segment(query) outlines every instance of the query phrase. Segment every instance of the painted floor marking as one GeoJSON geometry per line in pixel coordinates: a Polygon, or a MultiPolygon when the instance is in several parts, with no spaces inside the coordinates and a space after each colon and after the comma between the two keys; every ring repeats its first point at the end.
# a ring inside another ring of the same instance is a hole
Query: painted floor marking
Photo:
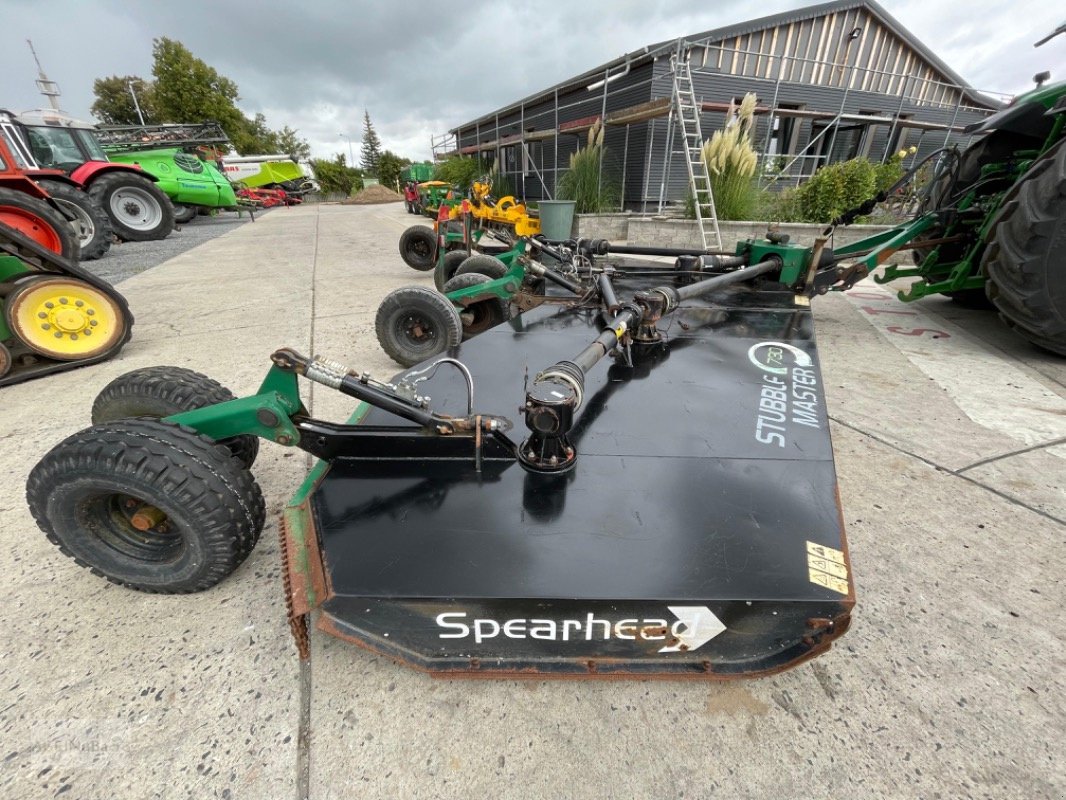
{"type": "MultiPolygon", "coordinates": [[[[900,303],[894,292],[873,284],[865,284],[844,294],[874,327],[921,371],[943,388],[963,412],[975,423],[1031,446],[1066,437],[1066,400],[1006,360],[988,351],[986,346],[949,321],[926,313],[916,304],[900,303]]],[[[1048,450],[1061,456],[1060,447],[1048,450]]]]}

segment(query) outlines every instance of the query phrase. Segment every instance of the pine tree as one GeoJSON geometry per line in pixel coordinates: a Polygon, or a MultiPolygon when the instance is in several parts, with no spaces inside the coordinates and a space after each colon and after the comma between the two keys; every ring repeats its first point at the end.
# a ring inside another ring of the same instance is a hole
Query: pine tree
{"type": "Polygon", "coordinates": [[[381,154],[381,143],[372,124],[368,110],[365,110],[364,123],[364,129],[361,148],[361,166],[365,174],[376,176],[381,154]]]}

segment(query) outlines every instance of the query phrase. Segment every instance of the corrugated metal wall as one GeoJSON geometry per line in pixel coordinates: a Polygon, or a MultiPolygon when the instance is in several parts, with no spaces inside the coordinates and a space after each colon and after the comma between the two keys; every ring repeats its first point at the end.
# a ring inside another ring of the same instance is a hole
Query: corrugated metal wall
{"type": "MultiPolygon", "coordinates": [[[[917,146],[916,159],[962,137],[941,130],[923,131],[892,124],[894,117],[959,128],[989,113],[973,92],[960,89],[877,18],[861,6],[722,39],[685,42],[698,100],[726,104],[754,91],[761,105],[784,112],[786,108],[825,113],[822,119],[766,113],[757,116],[753,142],[760,156],[759,181],[780,185],[793,184],[822,164],[862,154],[878,162],[900,147],[917,146]],[[846,119],[846,115],[885,117],[887,125],[846,119]],[[778,134],[772,144],[769,136],[775,117],[778,134]],[[834,115],[845,114],[834,129],[834,115]]],[[[532,200],[554,195],[557,175],[566,169],[571,155],[585,143],[585,128],[567,132],[565,124],[672,96],[670,58],[668,53],[625,70],[619,64],[611,69],[608,81],[592,76],[588,85],[544,95],[540,100],[460,129],[459,148],[544,131],[554,132],[527,144],[532,158],[521,158],[521,145],[499,145],[485,155],[495,156],[519,193],[532,200]]],[[[604,180],[619,186],[626,208],[655,211],[661,201],[681,203],[690,192],[683,154],[667,152],[668,118],[664,116],[647,121],[606,126],[604,180]]],[[[700,121],[705,139],[726,124],[726,113],[704,113],[700,121]]],[[[680,148],[680,137],[674,136],[675,150],[680,148]]]]}

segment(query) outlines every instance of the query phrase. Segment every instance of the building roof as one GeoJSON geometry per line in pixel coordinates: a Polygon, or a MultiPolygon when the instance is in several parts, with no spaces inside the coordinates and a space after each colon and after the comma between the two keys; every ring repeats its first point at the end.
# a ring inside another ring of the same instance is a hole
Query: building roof
{"type": "Polygon", "coordinates": [[[938,71],[964,91],[971,100],[992,107],[995,103],[979,93],[874,0],[835,0],[831,2],[808,6],[649,45],[625,54],[573,77],[481,116],[450,130],[453,134],[460,130],[509,112],[516,108],[537,102],[552,94],[602,79],[605,73],[620,66],[632,67],[673,51],[679,42],[694,44],[719,41],[787,24],[816,18],[836,12],[862,8],[876,18],[938,71]]]}

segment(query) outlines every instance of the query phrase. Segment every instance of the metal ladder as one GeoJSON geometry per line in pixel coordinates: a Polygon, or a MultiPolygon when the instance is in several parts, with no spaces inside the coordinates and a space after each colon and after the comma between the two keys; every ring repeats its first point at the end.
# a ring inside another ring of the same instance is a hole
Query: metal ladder
{"type": "Polygon", "coordinates": [[[679,48],[671,57],[673,84],[673,97],[672,112],[680,130],[683,142],[683,150],[689,178],[689,187],[695,199],[695,215],[704,250],[721,249],[722,243],[708,170],[702,158],[703,137],[700,124],[700,108],[695,95],[687,52],[679,48]],[[708,208],[713,229],[713,240],[707,231],[703,209],[704,205],[708,208]]]}

